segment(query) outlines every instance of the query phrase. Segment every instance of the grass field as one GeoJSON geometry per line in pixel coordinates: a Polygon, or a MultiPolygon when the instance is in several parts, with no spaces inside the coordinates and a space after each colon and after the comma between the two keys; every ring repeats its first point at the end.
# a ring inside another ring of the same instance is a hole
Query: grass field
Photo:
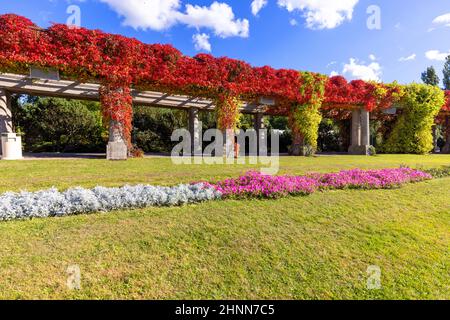
{"type": "MultiPolygon", "coordinates": [[[[134,159],[123,162],[109,162],[105,160],[41,160],[5,162],[0,161],[0,192],[26,190],[37,190],[54,186],[63,189],[74,186],[93,187],[98,185],[107,186],[121,186],[125,184],[136,184],[141,183],[163,185],[172,185],[180,183],[188,183],[200,180],[214,180],[237,176],[257,167],[253,165],[173,165],[170,158],[152,158],[148,159],[134,159]]],[[[311,158],[285,157],[280,158],[280,174],[303,174],[307,172],[328,172],[356,168],[368,169],[373,168],[394,168],[403,165],[415,168],[429,168],[450,165],[450,155],[431,155],[427,156],[405,155],[382,155],[374,157],[348,156],[323,156],[311,158]]]]}
{"type": "MultiPolygon", "coordinates": [[[[98,214],[0,223],[0,298],[80,298],[195,299],[199,298],[304,299],[450,299],[450,177],[406,186],[402,189],[364,191],[348,190],[317,193],[307,197],[292,197],[276,200],[220,201],[174,208],[153,208],[98,214]],[[82,290],[72,291],[66,287],[68,265],[80,265],[82,290]],[[380,266],[382,290],[368,290],[366,269],[371,265],[380,266]]],[[[97,185],[114,186],[130,183],[170,184],[235,176],[248,170],[252,166],[173,166],[166,157],[116,162],[97,160],[77,160],[0,162],[0,191],[27,189],[34,190],[55,186],[63,189],[75,185],[89,187],[97,185]]],[[[377,157],[329,156],[314,158],[281,158],[281,173],[299,174],[311,171],[327,172],[352,168],[381,168],[405,165],[430,168],[450,164],[450,156],[386,156],[377,157]]]]}

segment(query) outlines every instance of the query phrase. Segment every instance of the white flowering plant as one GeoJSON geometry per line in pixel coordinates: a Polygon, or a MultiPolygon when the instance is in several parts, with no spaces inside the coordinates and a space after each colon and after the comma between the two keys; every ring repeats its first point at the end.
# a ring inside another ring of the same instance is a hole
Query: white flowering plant
{"type": "Polygon", "coordinates": [[[183,184],[178,186],[168,187],[145,185],[127,186],[116,188],[97,187],[93,189],[88,189],[77,187],[61,192],[54,188],[35,192],[28,192],[24,191],[19,193],[9,192],[0,195],[0,221],[20,219],[64,216],[85,213],[105,212],[122,209],[141,208],[152,206],[173,206],[219,199],[222,194],[215,189],[200,183],[189,185],[183,184]]]}

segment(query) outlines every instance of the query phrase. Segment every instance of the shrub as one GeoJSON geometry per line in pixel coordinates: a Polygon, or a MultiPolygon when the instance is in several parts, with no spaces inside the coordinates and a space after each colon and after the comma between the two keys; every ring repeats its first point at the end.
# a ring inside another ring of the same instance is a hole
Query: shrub
{"type": "Polygon", "coordinates": [[[146,185],[126,186],[119,188],[113,188],[97,187],[93,189],[73,188],[67,190],[63,192],[53,189],[35,192],[7,193],[0,195],[0,220],[9,220],[41,217],[62,216],[84,213],[90,213],[102,211],[104,212],[121,209],[134,208],[140,208],[150,206],[174,206],[216,199],[222,196],[213,188],[207,187],[202,184],[196,184],[194,185],[182,185],[171,187],[162,187],[146,185]]]}
{"type": "Polygon", "coordinates": [[[400,105],[401,113],[395,125],[386,142],[382,147],[383,152],[390,153],[404,153],[425,154],[430,152],[433,147],[432,127],[434,123],[435,118],[445,101],[444,93],[440,88],[423,84],[412,84],[405,87],[406,89],[400,105]]]}

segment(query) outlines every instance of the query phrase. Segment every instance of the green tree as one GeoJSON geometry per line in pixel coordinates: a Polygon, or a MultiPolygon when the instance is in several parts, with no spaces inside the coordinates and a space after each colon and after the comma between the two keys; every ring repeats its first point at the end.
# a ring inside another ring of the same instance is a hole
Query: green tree
{"type": "Polygon", "coordinates": [[[438,86],[440,81],[435,69],[433,66],[429,66],[426,71],[422,73],[421,78],[424,83],[429,85],[438,86]]]}
{"type": "Polygon", "coordinates": [[[152,108],[140,106],[133,106],[133,139],[137,146],[145,152],[170,152],[175,144],[178,144],[171,141],[172,132],[176,129],[187,128],[187,113],[183,110],[176,110],[157,108],[152,108]]]}
{"type": "Polygon", "coordinates": [[[450,54],[446,59],[446,61],[444,65],[443,74],[443,81],[444,89],[446,90],[450,90],[450,54]]]}
{"type": "Polygon", "coordinates": [[[35,152],[45,152],[49,151],[58,152],[83,152],[104,151],[105,147],[106,130],[102,125],[99,103],[53,98],[19,97],[16,101],[14,108],[15,127],[25,134],[24,140],[25,144],[25,150],[35,152]]]}

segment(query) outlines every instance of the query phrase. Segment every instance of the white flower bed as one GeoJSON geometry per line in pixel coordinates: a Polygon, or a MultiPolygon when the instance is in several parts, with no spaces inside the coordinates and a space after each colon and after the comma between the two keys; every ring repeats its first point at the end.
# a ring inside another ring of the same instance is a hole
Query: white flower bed
{"type": "Polygon", "coordinates": [[[196,184],[194,185],[180,185],[172,187],[162,187],[146,185],[126,186],[119,188],[113,188],[97,187],[93,189],[72,188],[60,193],[57,189],[52,189],[35,192],[26,192],[14,193],[10,192],[0,195],[0,220],[7,220],[43,217],[61,216],[85,213],[104,212],[121,209],[136,208],[140,208],[152,206],[174,206],[217,199],[222,195],[212,187],[206,187],[202,184],[196,184]]]}

